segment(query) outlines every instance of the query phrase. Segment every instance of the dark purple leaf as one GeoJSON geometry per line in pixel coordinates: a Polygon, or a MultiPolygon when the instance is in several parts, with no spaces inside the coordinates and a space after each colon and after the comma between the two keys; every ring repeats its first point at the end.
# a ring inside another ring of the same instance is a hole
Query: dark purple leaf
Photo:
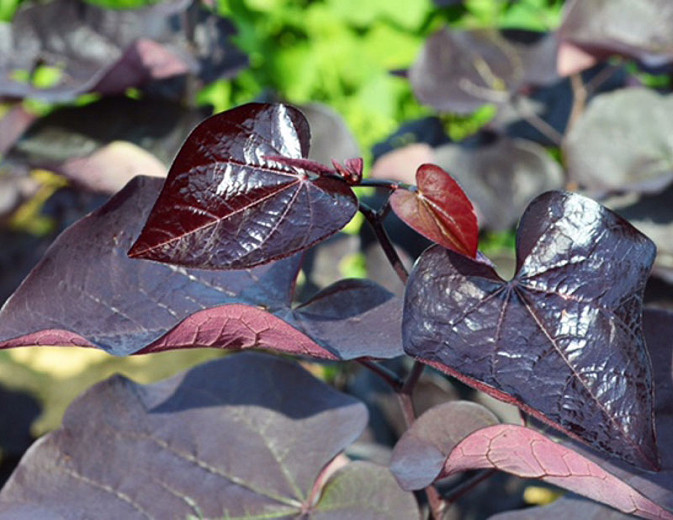
{"type": "Polygon", "coordinates": [[[613,0],[609,2],[602,0],[577,0],[568,3],[561,26],[558,32],[561,43],[558,68],[562,74],[568,75],[588,67],[612,55],[617,54],[638,59],[648,64],[660,64],[673,60],[673,34],[667,29],[673,22],[673,5],[666,0],[613,0]]]}
{"type": "Polygon", "coordinates": [[[421,415],[404,434],[396,445],[391,459],[391,469],[401,487],[406,490],[419,490],[431,485],[439,476],[450,453],[459,442],[475,431],[498,423],[497,419],[487,408],[468,401],[455,401],[438,405],[421,415]]]}
{"type": "Polygon", "coordinates": [[[194,130],[175,159],[166,183],[142,233],[129,252],[129,256],[200,268],[238,268],[255,266],[304,250],[332,235],[348,223],[357,210],[357,199],[348,185],[339,179],[320,175],[292,164],[292,160],[307,157],[310,136],[307,121],[298,110],[285,105],[249,104],[209,118],[194,130]],[[272,160],[282,156],[289,161],[272,160]]]}
{"type": "Polygon", "coordinates": [[[429,248],[419,259],[410,278],[405,299],[403,338],[406,352],[502,400],[513,403],[539,419],[603,451],[650,469],[659,466],[654,436],[652,383],[650,363],[641,330],[641,310],[643,289],[656,252],[653,243],[624,220],[590,199],[572,193],[550,192],[534,199],[522,217],[517,236],[517,274],[509,283],[501,279],[491,266],[438,247],[429,248]]]}
{"type": "Polygon", "coordinates": [[[446,461],[440,476],[444,477],[467,470],[478,469],[497,469],[525,478],[539,479],[547,483],[559,486],[610,506],[623,512],[649,519],[673,520],[673,514],[650,500],[618,478],[603,470],[600,466],[569,448],[558,443],[532,429],[515,425],[496,425],[478,430],[465,438],[454,447],[446,461]]]}
{"type": "Polygon", "coordinates": [[[394,357],[401,355],[401,300],[371,282],[342,282],[295,310],[291,308],[291,297],[300,259],[295,257],[249,270],[221,272],[191,269],[127,258],[126,252],[157,196],[161,179],[137,178],[104,207],[77,223],[60,236],[37,266],[0,311],[0,348],[28,345],[75,345],[102,348],[115,355],[122,355],[192,347],[243,348],[260,347],[323,358],[394,357]],[[361,314],[372,319],[361,320],[361,314]]]}
{"type": "Polygon", "coordinates": [[[673,96],[664,97],[649,89],[623,89],[607,94],[603,94],[593,99],[586,110],[564,139],[563,150],[568,170],[572,180],[594,193],[600,194],[613,191],[631,191],[657,193],[673,182],[673,146],[667,136],[673,132],[673,96]]]}
{"type": "Polygon", "coordinates": [[[367,423],[367,411],[361,403],[330,388],[292,362],[258,354],[242,354],[209,363],[168,380],[145,387],[118,376],[93,387],[73,404],[64,417],[62,428],[42,438],[26,456],[0,495],[0,517],[10,519],[31,511],[35,518],[186,518],[191,515],[211,518],[271,515],[277,518],[298,516],[307,511],[310,518],[327,518],[329,509],[354,511],[357,518],[382,518],[371,514],[389,501],[398,508],[395,518],[406,519],[418,515],[413,495],[400,491],[385,468],[358,465],[348,466],[321,482],[323,468],[358,437],[367,423]],[[357,494],[339,492],[340,487],[355,484],[361,491],[357,494]],[[311,502],[324,485],[325,494],[316,505],[311,502]]]}
{"type": "Polygon", "coordinates": [[[433,164],[424,164],[418,167],[416,174],[417,190],[397,189],[390,197],[390,205],[394,212],[408,225],[427,238],[445,247],[473,258],[476,256],[478,243],[478,230],[477,218],[472,204],[459,185],[448,172],[433,164]]]}
{"type": "Polygon", "coordinates": [[[475,206],[480,226],[486,229],[499,231],[509,229],[515,224],[527,205],[535,196],[552,189],[560,189],[563,184],[563,174],[561,168],[549,155],[543,147],[533,142],[521,139],[510,139],[506,137],[486,136],[484,140],[478,143],[450,144],[435,149],[435,159],[439,165],[449,169],[475,206]]]}
{"type": "Polygon", "coordinates": [[[468,113],[490,103],[505,104],[510,101],[511,95],[527,84],[551,83],[557,78],[552,68],[556,49],[553,37],[518,31],[514,33],[502,33],[492,30],[459,31],[444,29],[431,36],[427,41],[423,50],[409,72],[409,78],[415,93],[421,102],[428,104],[441,111],[468,113]]]}

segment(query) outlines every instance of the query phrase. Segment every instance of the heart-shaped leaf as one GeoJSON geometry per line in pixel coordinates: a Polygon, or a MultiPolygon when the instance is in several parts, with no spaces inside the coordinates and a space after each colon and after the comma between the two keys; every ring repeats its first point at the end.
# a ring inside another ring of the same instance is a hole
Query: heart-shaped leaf
{"type": "Polygon", "coordinates": [[[260,347],[321,358],[394,357],[401,355],[401,300],[370,281],[341,281],[294,309],[290,305],[300,258],[294,257],[247,270],[220,272],[185,268],[128,258],[125,253],[157,197],[162,180],[138,177],[103,207],[66,230],[55,242],[21,286],[0,310],[0,348],[34,345],[71,345],[101,348],[117,356],[191,347],[243,348],[260,347]]]}
{"type": "Polygon", "coordinates": [[[440,477],[446,477],[459,472],[476,469],[497,469],[525,478],[532,478],[556,485],[610,506],[623,512],[652,520],[673,520],[673,512],[667,511],[647,498],[620,479],[603,470],[600,466],[569,448],[553,441],[537,431],[517,425],[495,425],[476,431],[465,438],[454,447],[446,461],[440,477]]]}
{"type": "Polygon", "coordinates": [[[285,105],[249,104],[214,116],[201,123],[190,135],[174,162],[165,185],[140,236],[129,252],[129,256],[200,268],[243,268],[262,264],[308,248],[333,234],[347,224],[357,210],[357,199],[348,185],[339,179],[319,175],[294,165],[268,159],[273,156],[299,160],[307,155],[310,135],[306,119],[298,110],[285,105]]]}
{"type": "Polygon", "coordinates": [[[352,518],[378,518],[384,503],[394,508],[393,518],[402,520],[419,516],[413,495],[400,490],[386,468],[369,464],[347,465],[330,476],[324,471],[331,461],[360,435],[367,423],[367,410],[362,403],[327,386],[294,363],[262,354],[241,354],[208,363],[164,382],[143,386],[117,376],[93,387],[76,401],[65,414],[62,428],[38,440],[0,493],[0,518],[65,518],[74,519],[97,518],[261,518],[327,518],[330,511],[348,511],[352,518]],[[352,486],[359,491],[345,493],[352,486]]]}
{"type": "Polygon", "coordinates": [[[443,246],[473,258],[476,257],[478,242],[478,226],[475,212],[472,204],[458,184],[446,171],[435,165],[423,164],[416,170],[417,190],[398,189],[390,196],[390,204],[395,213],[408,225],[426,237],[443,246]]]}
{"type": "Polygon", "coordinates": [[[641,330],[642,294],[656,252],[653,243],[620,217],[587,198],[572,193],[548,192],[533,201],[522,217],[517,236],[517,274],[509,283],[501,279],[491,266],[434,246],[421,255],[410,277],[405,298],[403,339],[406,352],[500,399],[511,402],[545,422],[597,448],[643,467],[656,468],[658,459],[654,434],[651,366],[641,330]]]}

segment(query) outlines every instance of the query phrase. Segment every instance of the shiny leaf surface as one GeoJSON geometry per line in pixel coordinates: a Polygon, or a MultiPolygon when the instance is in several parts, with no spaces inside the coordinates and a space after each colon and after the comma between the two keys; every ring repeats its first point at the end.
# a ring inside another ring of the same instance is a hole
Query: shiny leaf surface
{"type": "Polygon", "coordinates": [[[427,238],[443,246],[473,258],[476,256],[478,241],[478,226],[475,212],[472,204],[456,181],[445,171],[439,167],[431,164],[423,164],[418,169],[416,174],[417,190],[397,189],[390,197],[391,207],[404,222],[427,238]]]}
{"type": "Polygon", "coordinates": [[[308,513],[307,518],[330,518],[328,511],[349,511],[353,518],[383,518],[376,515],[382,504],[393,504],[396,512],[390,518],[409,519],[419,514],[412,494],[401,491],[385,468],[367,464],[347,465],[329,477],[322,472],[326,465],[359,436],[367,423],[367,410],[362,403],[327,386],[293,362],[262,354],[240,354],[203,365],[169,380],[143,387],[118,375],[91,388],[70,407],[60,429],[40,439],[0,493],[0,519],[15,519],[32,513],[32,518],[123,518],[128,519],[201,517],[206,518],[258,517],[289,518],[308,513]],[[350,484],[358,487],[360,493],[344,493],[350,484]]]}
{"type": "Polygon", "coordinates": [[[357,198],[345,182],[268,158],[280,156],[299,160],[308,154],[309,130],[305,117],[296,109],[283,105],[249,104],[214,116],[206,120],[193,131],[173,163],[165,186],[140,236],[129,252],[130,256],[191,267],[208,268],[239,268],[250,267],[288,256],[309,247],[333,234],[346,225],[357,210],[357,198]]]}
{"type": "Polygon", "coordinates": [[[517,274],[509,283],[501,279],[491,266],[435,246],[421,256],[412,272],[405,297],[403,339],[406,352],[502,400],[512,402],[543,421],[603,451],[646,468],[658,467],[653,420],[653,389],[650,363],[641,328],[642,292],[656,252],[653,243],[624,220],[593,201],[576,194],[550,191],[534,200],[523,215],[517,234],[517,274]]]}

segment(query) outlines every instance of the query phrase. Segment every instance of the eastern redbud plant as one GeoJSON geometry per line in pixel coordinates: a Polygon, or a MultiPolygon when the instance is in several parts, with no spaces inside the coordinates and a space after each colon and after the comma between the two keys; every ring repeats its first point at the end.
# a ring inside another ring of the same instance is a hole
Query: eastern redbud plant
{"type": "MultiPolygon", "coordinates": [[[[536,479],[644,518],[671,519],[671,476],[659,457],[655,433],[655,378],[650,359],[665,352],[654,311],[643,328],[642,293],[656,253],[652,242],[618,215],[580,194],[557,191],[543,193],[529,204],[518,225],[516,275],[503,281],[488,258],[478,251],[479,228],[472,203],[446,171],[429,163],[418,167],[415,185],[363,177],[363,160],[353,159],[327,166],[308,159],[310,126],[300,111],[284,104],[248,104],[208,118],[193,131],[177,155],[166,181],[138,176],[104,206],[65,231],[0,312],[0,346],[63,345],[101,348],[117,356],[204,347],[236,350],[259,348],[303,359],[359,363],[387,382],[398,398],[406,426],[385,465],[344,455],[367,427],[367,410],[362,403],[315,378],[290,358],[258,353],[237,353],[154,385],[141,386],[118,376],[94,387],[72,404],[60,429],[40,439],[28,452],[0,494],[1,518],[442,518],[451,505],[498,471],[536,479]],[[403,300],[365,278],[341,280],[297,303],[296,286],[304,252],[344,228],[358,211],[363,214],[405,290],[403,300]],[[417,416],[412,395],[428,366],[521,409],[522,424],[503,424],[488,408],[471,401],[450,400],[417,416]],[[390,211],[433,243],[407,272],[383,225],[390,211]],[[380,207],[366,206],[355,192],[370,185],[388,194],[380,207]],[[410,360],[403,374],[382,361],[394,358],[410,360]]],[[[658,389],[670,392],[670,369],[658,389]]],[[[671,429],[667,419],[659,433],[671,429]]]]}

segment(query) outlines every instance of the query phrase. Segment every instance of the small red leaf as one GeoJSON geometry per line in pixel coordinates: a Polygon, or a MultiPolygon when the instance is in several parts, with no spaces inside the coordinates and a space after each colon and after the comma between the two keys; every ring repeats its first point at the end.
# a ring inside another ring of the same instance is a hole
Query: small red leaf
{"type": "Polygon", "coordinates": [[[460,187],[450,175],[440,167],[430,164],[423,164],[416,171],[417,191],[397,189],[390,198],[390,203],[393,210],[405,223],[421,234],[444,247],[473,258],[476,257],[478,242],[478,225],[473,205],[460,187]]]}
{"type": "Polygon", "coordinates": [[[496,425],[479,430],[466,437],[452,451],[439,478],[463,471],[482,468],[493,468],[513,474],[523,478],[535,478],[563,488],[608,505],[623,512],[650,519],[673,520],[673,514],[654,503],[623,481],[609,473],[593,462],[574,451],[529,428],[513,425],[496,425]]]}

